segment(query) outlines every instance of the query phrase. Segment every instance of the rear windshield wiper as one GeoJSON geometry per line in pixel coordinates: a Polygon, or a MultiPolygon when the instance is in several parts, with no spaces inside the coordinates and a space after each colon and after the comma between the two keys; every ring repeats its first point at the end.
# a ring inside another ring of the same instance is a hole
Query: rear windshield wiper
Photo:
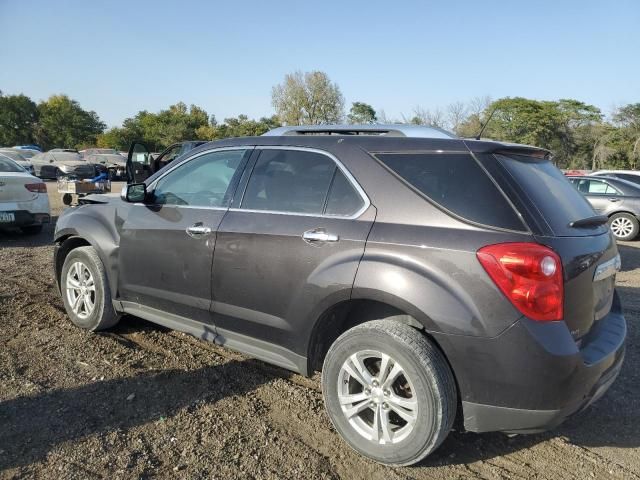
{"type": "Polygon", "coordinates": [[[569,223],[569,227],[573,228],[577,228],[592,227],[602,225],[608,222],[609,218],[604,215],[599,215],[595,216],[589,217],[574,221],[569,223]]]}

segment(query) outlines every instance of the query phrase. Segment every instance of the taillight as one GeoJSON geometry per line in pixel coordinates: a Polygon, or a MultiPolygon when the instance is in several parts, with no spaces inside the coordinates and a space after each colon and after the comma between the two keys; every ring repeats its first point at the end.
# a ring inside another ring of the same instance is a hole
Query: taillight
{"type": "Polygon", "coordinates": [[[31,192],[38,193],[47,193],[47,190],[46,185],[44,182],[41,182],[37,183],[25,184],[25,188],[31,192]]]}
{"type": "Polygon", "coordinates": [[[494,282],[519,311],[531,319],[541,321],[554,321],[563,319],[563,278],[561,261],[558,255],[548,247],[533,243],[504,243],[482,247],[477,253],[477,257],[482,265],[494,282]]]}

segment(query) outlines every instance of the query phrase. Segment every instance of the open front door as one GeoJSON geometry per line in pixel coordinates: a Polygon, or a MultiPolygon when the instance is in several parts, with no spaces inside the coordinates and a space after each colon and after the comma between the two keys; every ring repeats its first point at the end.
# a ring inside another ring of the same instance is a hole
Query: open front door
{"type": "Polygon", "coordinates": [[[152,158],[147,147],[143,143],[135,142],[131,144],[128,154],[126,168],[127,183],[130,184],[141,183],[152,175],[152,158]]]}

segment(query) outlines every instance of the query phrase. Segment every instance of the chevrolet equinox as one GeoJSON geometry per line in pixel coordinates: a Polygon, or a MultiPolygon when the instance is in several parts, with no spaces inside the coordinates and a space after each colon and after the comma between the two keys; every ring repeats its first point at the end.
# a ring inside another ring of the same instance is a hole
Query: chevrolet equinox
{"type": "Polygon", "coordinates": [[[614,285],[621,261],[606,216],[600,216],[551,162],[549,151],[527,146],[457,138],[435,128],[373,125],[363,126],[282,127],[263,136],[229,139],[201,145],[142,181],[135,178],[135,159],[149,157],[143,144],[132,144],[128,162],[129,183],[120,195],[90,195],[61,215],[55,230],[55,274],[66,310],[73,324],[92,331],[113,327],[125,313],[196,336],[305,375],[320,371],[327,414],[344,440],[361,454],[388,465],[413,465],[441,445],[456,421],[465,431],[527,433],[551,428],[598,399],[614,381],[623,363],[626,324],[614,285]]]}

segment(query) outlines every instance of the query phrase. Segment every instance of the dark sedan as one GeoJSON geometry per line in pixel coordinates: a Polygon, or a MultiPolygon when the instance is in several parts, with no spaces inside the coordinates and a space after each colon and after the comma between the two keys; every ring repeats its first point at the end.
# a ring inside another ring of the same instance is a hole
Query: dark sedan
{"type": "Polygon", "coordinates": [[[640,229],[639,216],[640,218],[640,186],[636,184],[620,178],[601,176],[578,176],[568,178],[589,201],[597,213],[609,217],[609,223],[614,236],[619,240],[632,240],[637,237],[640,229]]]}

